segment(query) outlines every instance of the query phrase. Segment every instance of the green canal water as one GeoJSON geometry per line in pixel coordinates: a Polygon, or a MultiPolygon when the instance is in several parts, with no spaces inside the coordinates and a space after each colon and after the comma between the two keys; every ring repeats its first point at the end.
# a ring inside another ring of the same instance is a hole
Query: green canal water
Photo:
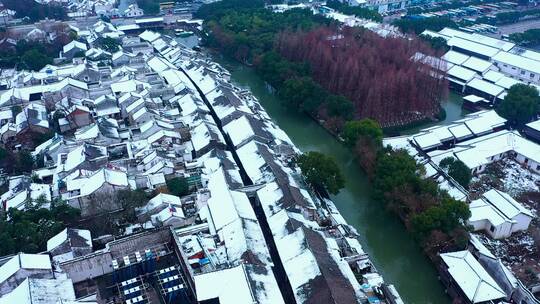
{"type": "MultiPolygon", "coordinates": [[[[289,136],[299,149],[303,151],[319,151],[332,156],[337,162],[344,174],[346,181],[346,186],[338,195],[331,197],[348,223],[355,227],[359,233],[364,250],[370,255],[372,260],[387,282],[394,284],[405,302],[415,304],[426,303],[443,304],[451,302],[437,278],[437,274],[434,267],[407,232],[401,222],[369,197],[370,185],[364,173],[356,163],[349,150],[339,143],[319,125],[305,116],[281,106],[280,101],[276,96],[268,92],[262,80],[255,73],[253,69],[221,58],[214,58],[232,73],[232,81],[238,86],[250,89],[273,119],[289,136]]],[[[461,110],[457,96],[451,94],[449,102],[444,105],[447,111],[447,121],[461,117],[461,110]]]]}

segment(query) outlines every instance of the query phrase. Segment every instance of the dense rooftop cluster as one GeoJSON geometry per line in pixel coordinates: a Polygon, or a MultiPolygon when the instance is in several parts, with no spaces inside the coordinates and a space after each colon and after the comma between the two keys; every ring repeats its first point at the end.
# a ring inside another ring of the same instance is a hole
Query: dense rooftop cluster
{"type": "Polygon", "coordinates": [[[89,29],[79,31],[83,40],[66,45],[61,55],[68,64],[47,66],[40,71],[5,73],[0,103],[3,109],[1,135],[5,147],[11,151],[30,151],[35,162],[31,172],[9,177],[8,190],[2,195],[3,209],[14,208],[24,210],[38,203],[46,209],[49,201],[60,200],[80,210],[83,218],[101,217],[135,207],[134,219],[118,223],[127,236],[108,243],[105,248],[93,252],[90,231],[68,228],[46,243],[53,262],[43,255],[17,255],[0,267],[0,273],[6,273],[0,303],[9,303],[29,292],[33,295],[43,294],[76,303],[82,297],[101,304],[114,299],[132,303],[144,303],[158,297],[181,297],[190,301],[219,299],[220,303],[254,302],[259,303],[354,303],[369,298],[400,300],[394,288],[384,283],[359,243],[356,231],[346,223],[331,201],[318,195],[307,186],[293,160],[299,151],[284,132],[275,124],[250,92],[231,85],[227,71],[201,54],[182,46],[171,37],[148,31],[136,36],[127,36],[110,24],[100,21],[89,29]],[[126,205],[123,194],[142,190],[150,200],[145,199],[136,206],[126,205]],[[189,193],[175,196],[169,182],[176,179],[187,181],[189,193]],[[99,44],[103,38],[114,39],[120,45],[117,52],[104,51],[99,44]],[[29,261],[43,261],[44,266],[35,268],[20,263],[19,271],[8,266],[23,258],[29,261]],[[44,142],[35,142],[42,134],[55,134],[44,142]],[[147,230],[138,234],[129,234],[135,229],[147,230]],[[85,52],[85,59],[73,55],[85,52]],[[13,107],[20,107],[20,112],[13,114],[13,107]]]}

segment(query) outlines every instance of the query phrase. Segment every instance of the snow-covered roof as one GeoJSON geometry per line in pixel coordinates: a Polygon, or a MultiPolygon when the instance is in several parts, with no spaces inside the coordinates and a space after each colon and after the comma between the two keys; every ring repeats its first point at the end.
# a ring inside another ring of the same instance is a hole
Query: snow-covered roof
{"type": "Polygon", "coordinates": [[[467,85],[469,87],[485,93],[489,95],[494,97],[498,96],[506,90],[504,88],[486,81],[478,78],[475,78],[470,81],[467,85]]]}
{"type": "Polygon", "coordinates": [[[464,96],[463,99],[471,103],[475,104],[479,102],[487,102],[487,100],[485,98],[474,95],[466,95],[468,96],[464,96]]]}
{"type": "Polygon", "coordinates": [[[509,88],[516,84],[520,84],[524,83],[516,79],[509,77],[506,76],[502,77],[494,83],[497,85],[506,89],[511,89],[509,88]]]}
{"type": "MultiPolygon", "coordinates": [[[[48,279],[28,278],[24,281],[11,292],[1,297],[0,298],[0,304],[42,304],[61,303],[72,304],[77,303],[72,281],[69,279],[60,278],[54,279],[48,279]]],[[[88,302],[88,304],[93,304],[92,302],[88,302]]]]}
{"type": "Polygon", "coordinates": [[[147,64],[153,71],[157,72],[161,72],[171,68],[175,69],[174,65],[170,64],[168,61],[163,59],[155,56],[147,60],[147,64]]]}
{"type": "Polygon", "coordinates": [[[413,138],[417,145],[423,149],[429,149],[435,147],[436,147],[442,144],[441,141],[437,135],[430,132],[415,136],[413,138]]]}
{"type": "Polygon", "coordinates": [[[493,260],[497,259],[485,245],[479,240],[477,236],[471,233],[469,234],[470,238],[470,242],[479,253],[490,258],[495,259],[493,260]]]}
{"type": "Polygon", "coordinates": [[[468,40],[457,37],[453,37],[447,41],[447,44],[452,47],[456,47],[465,50],[490,58],[496,55],[501,50],[482,44],[478,43],[468,40]]]}
{"type": "Polygon", "coordinates": [[[232,121],[228,124],[223,127],[224,130],[230,137],[234,146],[239,146],[250,138],[255,135],[254,131],[246,115],[232,121]]]}
{"type": "Polygon", "coordinates": [[[212,216],[212,221],[216,231],[231,223],[240,217],[235,206],[235,200],[242,200],[249,203],[249,201],[245,193],[229,190],[228,187],[223,170],[219,169],[209,177],[208,185],[207,186],[211,196],[208,200],[208,204],[209,210],[212,216]]]}
{"type": "Polygon", "coordinates": [[[440,254],[441,258],[448,267],[448,271],[457,284],[472,303],[477,303],[504,298],[507,296],[501,288],[469,251],[465,250],[464,251],[452,252],[440,254]]]}
{"type": "Polygon", "coordinates": [[[433,160],[438,162],[447,156],[453,155],[466,164],[471,169],[485,165],[491,162],[491,157],[511,151],[513,151],[540,164],[540,145],[534,143],[524,138],[517,131],[511,131],[503,130],[498,132],[486,135],[465,141],[453,148],[442,152],[429,152],[433,160]]]}
{"type": "Polygon", "coordinates": [[[0,111],[0,120],[11,119],[13,118],[13,113],[11,109],[7,109],[7,110],[0,111]]]}
{"type": "Polygon", "coordinates": [[[483,79],[488,81],[494,83],[501,79],[501,78],[505,77],[505,75],[499,72],[494,70],[489,70],[491,71],[487,71],[483,76],[483,79]]]}
{"type": "Polygon", "coordinates": [[[540,131],[540,119],[533,122],[529,122],[531,123],[526,124],[526,126],[534,130],[539,131],[540,131]]]}
{"type": "Polygon", "coordinates": [[[484,73],[485,72],[491,68],[493,64],[491,62],[474,57],[470,57],[470,58],[463,62],[462,65],[463,66],[470,69],[480,73],[484,73]]]}
{"type": "Polygon", "coordinates": [[[169,204],[168,206],[156,214],[151,217],[153,221],[164,222],[172,218],[185,218],[185,216],[183,210],[180,206],[176,206],[172,204],[169,204]]]}
{"type": "Polygon", "coordinates": [[[429,30],[425,30],[419,35],[423,36],[427,36],[435,38],[442,38],[446,40],[450,39],[452,37],[444,35],[440,33],[429,30]]]}
{"type": "Polygon", "coordinates": [[[92,247],[92,240],[90,230],[67,228],[62,231],[47,241],[47,251],[51,251],[61,245],[65,242],[69,242],[70,247],[92,247]]]}
{"type": "Polygon", "coordinates": [[[258,145],[255,141],[251,141],[244,145],[237,150],[237,154],[242,161],[242,163],[247,174],[254,183],[262,182],[273,179],[273,175],[264,167],[268,167],[260,152],[259,153],[258,145]]]}
{"type": "Polygon", "coordinates": [[[74,134],[76,140],[80,140],[81,141],[90,139],[98,137],[99,133],[100,133],[98,125],[94,123],[90,125],[77,129],[74,134]]]}
{"type": "Polygon", "coordinates": [[[147,83],[136,80],[124,80],[126,81],[115,82],[111,84],[111,90],[116,93],[125,92],[132,92],[137,91],[137,86],[141,84],[142,88],[147,88],[151,86],[147,83]]]}
{"type": "Polygon", "coordinates": [[[85,51],[87,50],[87,46],[84,43],[74,40],[69,43],[63,46],[63,53],[66,53],[70,51],[74,48],[81,49],[79,50],[85,51]]]}
{"type": "Polygon", "coordinates": [[[515,45],[514,43],[507,41],[490,37],[477,33],[469,33],[446,27],[439,31],[439,34],[444,35],[450,37],[459,37],[480,44],[488,46],[505,51],[512,49],[515,45]]]}
{"type": "Polygon", "coordinates": [[[201,123],[191,131],[191,141],[195,150],[195,151],[199,151],[208,146],[212,142],[210,141],[215,141],[221,143],[225,142],[222,134],[217,127],[213,124],[204,122],[205,123],[201,123]]]}
{"type": "Polygon", "coordinates": [[[109,169],[101,169],[91,175],[91,176],[68,180],[66,184],[68,191],[80,190],[80,196],[86,196],[91,194],[95,191],[99,189],[103,184],[108,183],[115,186],[120,186],[127,187],[128,183],[127,176],[125,172],[109,169]]]}
{"type": "Polygon", "coordinates": [[[476,77],[477,73],[476,72],[466,68],[456,65],[455,65],[447,71],[448,76],[452,77],[457,78],[460,80],[467,82],[476,77]]]}
{"type": "Polygon", "coordinates": [[[473,201],[469,204],[469,208],[471,213],[471,217],[467,220],[471,223],[488,220],[490,224],[496,227],[505,223],[512,223],[512,220],[506,217],[498,210],[492,205],[484,199],[478,199],[473,201]]]}
{"type": "Polygon", "coordinates": [[[143,40],[150,42],[151,42],[157,39],[162,35],[158,33],[146,30],[138,36],[143,40]]]}
{"type": "Polygon", "coordinates": [[[151,211],[161,207],[162,206],[174,205],[175,206],[181,207],[182,205],[180,198],[174,195],[164,193],[160,193],[154,197],[148,201],[148,202],[145,206],[140,209],[141,212],[151,212],[151,211]]]}
{"type": "Polygon", "coordinates": [[[244,266],[241,264],[237,266],[230,268],[202,274],[194,276],[197,299],[200,302],[212,299],[219,299],[220,304],[254,303],[255,301],[244,266]]]}
{"type": "Polygon", "coordinates": [[[495,61],[517,67],[523,70],[529,71],[533,73],[538,73],[540,70],[540,61],[521,56],[507,52],[500,52],[491,58],[495,61]]]}
{"type": "Polygon", "coordinates": [[[531,211],[526,208],[506,193],[496,189],[492,189],[482,195],[487,200],[507,217],[511,219],[520,214],[524,214],[530,217],[534,217],[531,211]]]}
{"type": "Polygon", "coordinates": [[[15,123],[17,126],[17,131],[21,131],[23,129],[28,126],[38,126],[44,128],[49,128],[49,123],[47,115],[47,111],[44,105],[37,103],[33,102],[24,107],[22,111],[17,114],[15,118],[15,123]]]}
{"type": "Polygon", "coordinates": [[[52,268],[49,256],[42,254],[31,254],[19,253],[13,257],[7,262],[4,265],[0,266],[0,283],[5,281],[21,269],[38,270],[48,270],[52,272],[52,268]]]}
{"type": "Polygon", "coordinates": [[[163,17],[153,17],[149,18],[145,18],[137,19],[135,21],[136,24],[146,23],[163,22],[163,17]]]}
{"type": "Polygon", "coordinates": [[[448,62],[458,65],[460,65],[462,64],[470,58],[470,56],[451,50],[448,51],[448,52],[444,54],[441,58],[447,61],[448,62]]]}
{"type": "Polygon", "coordinates": [[[496,111],[492,110],[484,110],[467,115],[464,119],[458,121],[464,123],[470,131],[477,135],[480,135],[493,130],[504,125],[507,121],[507,120],[498,115],[496,111]]]}

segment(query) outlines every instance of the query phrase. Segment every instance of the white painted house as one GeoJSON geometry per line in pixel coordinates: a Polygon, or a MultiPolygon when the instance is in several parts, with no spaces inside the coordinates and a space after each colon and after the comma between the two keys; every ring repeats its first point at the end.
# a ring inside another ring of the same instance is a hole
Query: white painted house
{"type": "Polygon", "coordinates": [[[531,211],[527,209],[507,194],[495,189],[493,189],[483,194],[482,198],[471,202],[470,206],[471,216],[468,224],[472,226],[474,231],[478,231],[483,230],[495,239],[500,239],[509,237],[512,233],[528,229],[530,223],[534,216],[531,211]]]}

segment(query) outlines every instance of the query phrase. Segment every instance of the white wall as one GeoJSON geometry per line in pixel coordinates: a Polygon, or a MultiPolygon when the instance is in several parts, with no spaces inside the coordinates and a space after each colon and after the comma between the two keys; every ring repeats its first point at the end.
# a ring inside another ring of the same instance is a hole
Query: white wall
{"type": "Polygon", "coordinates": [[[492,238],[496,239],[500,239],[505,238],[510,236],[512,232],[513,226],[511,222],[505,222],[497,226],[491,225],[493,224],[486,219],[476,221],[469,221],[468,224],[472,226],[474,231],[484,231],[489,234],[492,238]],[[491,226],[495,227],[493,231],[491,231],[491,226]]]}
{"type": "Polygon", "coordinates": [[[525,82],[526,83],[532,82],[538,84],[540,84],[540,71],[531,71],[523,70],[517,67],[501,62],[494,60],[501,72],[508,75],[525,82]],[[534,75],[533,77],[529,77],[532,72],[534,75]]]}
{"type": "Polygon", "coordinates": [[[512,226],[512,233],[518,231],[527,230],[532,219],[532,218],[524,214],[520,214],[515,217],[512,219],[516,221],[512,226]]]}
{"type": "Polygon", "coordinates": [[[524,156],[520,154],[517,154],[515,160],[521,164],[525,165],[525,161],[527,160],[527,162],[526,167],[535,172],[540,173],[540,169],[539,167],[540,163],[539,163],[527,158],[524,156]]]}

